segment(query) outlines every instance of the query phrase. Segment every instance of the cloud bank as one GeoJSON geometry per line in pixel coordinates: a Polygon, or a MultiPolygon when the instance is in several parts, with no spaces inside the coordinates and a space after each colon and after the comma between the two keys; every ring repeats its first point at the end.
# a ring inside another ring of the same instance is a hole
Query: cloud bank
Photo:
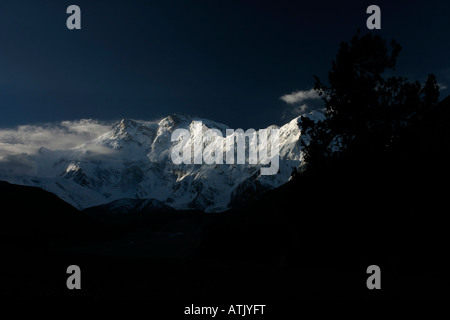
{"type": "Polygon", "coordinates": [[[320,98],[316,91],[313,89],[309,89],[311,90],[301,90],[293,92],[289,94],[283,95],[283,96],[279,98],[288,104],[295,104],[304,102],[306,100],[314,99],[318,99],[320,98]]]}
{"type": "Polygon", "coordinates": [[[299,116],[313,110],[322,109],[323,107],[320,102],[320,97],[316,91],[313,88],[309,90],[300,90],[281,96],[280,99],[289,105],[282,113],[282,119],[286,119],[299,116]],[[304,102],[308,101],[308,103],[304,102]]]}
{"type": "Polygon", "coordinates": [[[26,154],[34,154],[42,147],[51,150],[67,150],[73,148],[97,137],[102,134],[107,132],[112,125],[89,119],[83,119],[75,121],[64,121],[60,123],[53,124],[33,125],[24,125],[8,129],[0,129],[0,159],[4,159],[8,156],[26,154]]]}
{"type": "Polygon", "coordinates": [[[448,87],[448,86],[442,83],[438,83],[439,90],[442,91],[447,89],[448,87]]]}

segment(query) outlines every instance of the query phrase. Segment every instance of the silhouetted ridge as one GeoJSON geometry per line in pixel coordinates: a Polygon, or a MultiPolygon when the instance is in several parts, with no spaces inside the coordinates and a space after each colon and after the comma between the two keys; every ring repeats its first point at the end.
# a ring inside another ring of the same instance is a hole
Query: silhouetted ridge
{"type": "Polygon", "coordinates": [[[0,193],[2,208],[0,228],[0,234],[5,241],[10,241],[22,240],[31,241],[27,245],[34,245],[36,241],[43,240],[58,239],[67,241],[88,239],[96,234],[100,234],[103,230],[101,224],[90,218],[69,204],[60,199],[55,195],[40,188],[15,185],[2,181],[0,184],[0,193]]]}

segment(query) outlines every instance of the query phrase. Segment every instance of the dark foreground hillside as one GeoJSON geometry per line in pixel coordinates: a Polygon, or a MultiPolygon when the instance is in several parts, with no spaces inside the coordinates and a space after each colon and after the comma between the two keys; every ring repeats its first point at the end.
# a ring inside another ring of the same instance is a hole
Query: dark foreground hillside
{"type": "Polygon", "coordinates": [[[265,301],[276,299],[321,298],[359,298],[358,288],[361,277],[348,277],[347,272],[338,269],[325,271],[319,266],[308,266],[304,268],[286,258],[286,248],[289,244],[289,227],[276,219],[272,225],[267,225],[267,217],[256,218],[246,223],[234,220],[234,213],[206,214],[198,212],[149,212],[126,219],[114,219],[113,224],[101,223],[68,205],[53,195],[39,189],[2,183],[2,202],[6,209],[2,212],[3,220],[1,236],[2,263],[0,271],[1,289],[0,294],[1,298],[58,299],[142,299],[165,300],[180,299],[185,301],[218,299],[232,301],[237,299],[265,301]],[[69,291],[66,286],[66,268],[74,263],[82,269],[82,290],[69,291]],[[230,228],[231,234],[221,230],[217,235],[224,238],[220,242],[210,236],[210,230],[229,226],[231,222],[236,223],[230,228]],[[21,197],[26,197],[27,201],[19,201],[21,197]],[[342,291],[342,285],[350,287],[342,291]]]}
{"type": "Polygon", "coordinates": [[[0,194],[2,206],[1,215],[0,233],[2,237],[2,244],[19,244],[40,246],[48,243],[53,240],[66,242],[77,241],[85,241],[94,238],[100,233],[104,231],[98,222],[81,213],[75,208],[62,200],[55,195],[39,188],[14,185],[7,182],[0,181],[0,194]]]}

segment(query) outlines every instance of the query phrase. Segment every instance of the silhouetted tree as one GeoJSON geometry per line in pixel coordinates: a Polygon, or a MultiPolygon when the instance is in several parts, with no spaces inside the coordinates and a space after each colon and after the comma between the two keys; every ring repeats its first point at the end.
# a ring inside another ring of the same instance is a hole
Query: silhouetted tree
{"type": "Polygon", "coordinates": [[[310,136],[310,143],[304,143],[305,160],[310,170],[316,166],[322,166],[336,158],[363,157],[388,151],[400,137],[404,128],[413,123],[435,107],[438,101],[439,91],[435,75],[429,75],[424,85],[419,82],[410,82],[405,78],[397,76],[388,76],[386,71],[395,69],[397,58],[401,49],[400,45],[394,40],[387,46],[386,41],[379,36],[369,33],[362,36],[359,31],[350,42],[342,42],[337,55],[328,76],[328,84],[323,84],[319,78],[315,77],[315,89],[324,101],[326,119],[322,122],[317,122],[303,117],[301,124],[302,132],[310,136]]]}

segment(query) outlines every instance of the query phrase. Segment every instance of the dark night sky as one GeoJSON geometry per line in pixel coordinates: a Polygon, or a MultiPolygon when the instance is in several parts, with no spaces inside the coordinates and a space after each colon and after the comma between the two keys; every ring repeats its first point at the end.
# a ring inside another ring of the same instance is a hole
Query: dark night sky
{"type": "MultiPolygon", "coordinates": [[[[350,40],[359,27],[366,33],[366,8],[371,4],[380,5],[382,13],[382,30],[376,31],[389,40],[394,37],[403,47],[398,64],[398,72],[412,80],[424,80],[428,73],[435,73],[442,85],[450,85],[449,1],[380,1],[229,1],[99,1],[1,0],[0,6],[0,127],[11,127],[16,125],[88,118],[112,120],[124,117],[151,120],[177,112],[185,112],[225,123],[235,128],[258,128],[285,122],[281,115],[288,106],[279,97],[296,90],[309,90],[312,86],[314,73],[325,79],[340,42],[350,40]],[[66,8],[73,3],[81,7],[82,29],[70,31],[66,27],[66,8]]],[[[441,98],[450,94],[450,89],[441,90],[441,98]]]]}

